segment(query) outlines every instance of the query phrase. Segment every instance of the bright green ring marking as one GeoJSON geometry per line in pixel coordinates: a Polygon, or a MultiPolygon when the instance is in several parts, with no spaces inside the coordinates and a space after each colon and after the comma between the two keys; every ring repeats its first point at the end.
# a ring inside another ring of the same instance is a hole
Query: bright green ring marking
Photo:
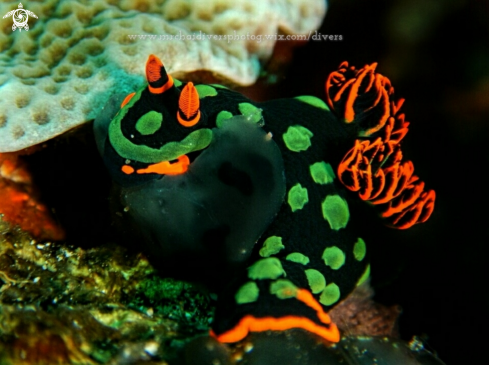
{"type": "Polygon", "coordinates": [[[280,251],[285,248],[285,247],[282,242],[282,237],[276,236],[272,236],[267,238],[263,244],[263,247],[260,249],[259,254],[262,257],[268,257],[272,255],[276,254],[280,251]]]}
{"type": "Polygon", "coordinates": [[[329,222],[331,229],[336,230],[346,227],[349,219],[349,211],[348,206],[345,200],[338,195],[328,195],[322,203],[322,209],[323,217],[329,222]]]}
{"type": "Polygon", "coordinates": [[[326,286],[321,295],[319,299],[320,303],[324,305],[329,306],[337,302],[341,296],[339,287],[334,283],[331,283],[326,286]]]}
{"type": "Polygon", "coordinates": [[[309,262],[310,261],[308,257],[298,252],[294,252],[286,256],[286,260],[304,265],[307,265],[309,262]]]}
{"type": "Polygon", "coordinates": [[[315,183],[324,185],[325,184],[332,183],[335,177],[336,177],[333,169],[330,164],[323,161],[310,165],[310,173],[312,178],[315,183]]]}
{"type": "Polygon", "coordinates": [[[366,245],[362,238],[358,238],[357,242],[354,245],[353,252],[354,258],[358,261],[362,261],[364,258],[366,254],[366,245]]]}
{"type": "Polygon", "coordinates": [[[251,281],[246,283],[242,286],[240,288],[237,292],[235,296],[235,301],[236,299],[237,304],[242,304],[254,302],[258,299],[259,293],[259,289],[256,283],[251,281]]]}
{"type": "Polygon", "coordinates": [[[295,152],[305,151],[312,145],[310,140],[313,135],[311,131],[304,127],[299,125],[294,126],[290,126],[287,130],[283,135],[283,139],[288,149],[295,152]]]}
{"type": "Polygon", "coordinates": [[[303,95],[305,96],[298,96],[294,98],[303,102],[323,110],[330,111],[330,110],[326,103],[322,100],[316,97],[308,95],[303,95]]]}
{"type": "Polygon", "coordinates": [[[163,118],[162,114],[155,111],[150,111],[142,116],[136,123],[135,127],[137,131],[143,135],[149,135],[153,134],[160,129],[162,124],[163,118]]]}
{"type": "Polygon", "coordinates": [[[327,266],[331,267],[333,270],[337,270],[343,266],[345,262],[345,255],[343,251],[339,248],[337,246],[333,246],[331,247],[327,247],[324,251],[322,255],[322,258],[327,266]]]}
{"type": "Polygon", "coordinates": [[[308,201],[308,191],[307,189],[302,187],[300,183],[298,183],[292,187],[289,191],[288,196],[288,203],[292,210],[292,212],[294,212],[303,208],[304,206],[308,201]]]}
{"type": "Polygon", "coordinates": [[[305,272],[308,281],[309,287],[310,287],[313,294],[317,294],[323,291],[326,285],[326,280],[323,274],[317,270],[313,269],[306,269],[305,272]]]}
{"type": "Polygon", "coordinates": [[[195,87],[199,95],[199,99],[201,99],[209,96],[210,97],[217,95],[217,91],[211,86],[203,84],[198,84],[200,85],[196,85],[195,87]]]}
{"type": "Polygon", "coordinates": [[[256,261],[253,265],[248,268],[248,277],[253,280],[262,279],[275,279],[283,275],[285,276],[286,274],[281,264],[280,260],[274,257],[269,257],[256,261]]]}
{"type": "Polygon", "coordinates": [[[191,152],[201,150],[207,147],[212,142],[212,130],[204,128],[194,131],[181,141],[169,142],[157,149],[149,147],[145,145],[138,145],[133,143],[124,136],[121,129],[121,122],[129,110],[140,97],[144,88],[139,90],[124,108],[123,107],[109,125],[109,140],[116,151],[122,158],[147,163],[157,163],[163,161],[169,161],[191,152]]]}

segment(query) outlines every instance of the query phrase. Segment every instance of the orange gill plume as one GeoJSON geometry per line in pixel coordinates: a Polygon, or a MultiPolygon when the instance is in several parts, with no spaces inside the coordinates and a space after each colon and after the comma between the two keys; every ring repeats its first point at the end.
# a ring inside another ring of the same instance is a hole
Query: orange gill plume
{"type": "Polygon", "coordinates": [[[180,124],[186,127],[191,127],[195,125],[199,122],[201,114],[199,109],[200,105],[199,95],[195,87],[192,82],[188,82],[182,90],[179,99],[179,109],[177,113],[177,118],[180,124]]]}
{"type": "Polygon", "coordinates": [[[155,55],[151,54],[148,58],[146,65],[146,76],[148,83],[148,88],[151,93],[156,94],[160,94],[171,88],[173,85],[173,80],[171,76],[167,74],[163,64],[161,60],[155,55]]]}
{"type": "Polygon", "coordinates": [[[331,74],[326,83],[327,101],[331,108],[338,114],[344,118],[346,123],[359,123],[361,139],[357,139],[353,148],[348,151],[338,167],[338,178],[349,190],[357,192],[360,198],[378,207],[381,217],[387,221],[389,226],[400,229],[406,229],[417,223],[425,222],[433,212],[435,195],[434,190],[424,191],[425,184],[414,173],[414,164],[410,161],[403,161],[400,143],[408,131],[409,123],[405,121],[405,114],[398,114],[404,100],[400,99],[396,102],[389,100],[394,91],[389,80],[384,76],[374,73],[376,64],[368,65],[359,71],[345,62],[340,65],[339,70],[331,74]]]}
{"type": "Polygon", "coordinates": [[[378,63],[373,63],[359,70],[352,66],[349,67],[348,62],[343,62],[339,67],[338,71],[332,72],[326,81],[326,86],[327,102],[331,109],[341,117],[346,123],[350,123],[354,122],[360,125],[362,136],[368,136],[380,130],[386,123],[390,114],[390,97],[394,92],[389,79],[380,74],[374,73],[378,63]],[[375,123],[368,123],[375,119],[375,123]]]}

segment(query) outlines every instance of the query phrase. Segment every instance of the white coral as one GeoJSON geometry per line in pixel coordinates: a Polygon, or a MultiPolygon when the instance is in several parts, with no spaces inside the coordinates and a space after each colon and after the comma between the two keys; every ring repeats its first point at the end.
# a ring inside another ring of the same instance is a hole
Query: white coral
{"type": "MultiPolygon", "coordinates": [[[[189,0],[59,1],[50,0],[41,2],[30,2],[26,8],[38,15],[38,19],[29,19],[30,31],[11,32],[12,19],[2,19],[0,38],[0,152],[15,151],[41,142],[94,118],[113,92],[133,92],[143,81],[144,64],[149,54],[153,53],[159,56],[175,77],[198,70],[205,70],[236,84],[247,85],[255,81],[259,72],[259,64],[271,55],[275,40],[241,40],[229,42],[221,40],[149,40],[131,39],[130,35],[187,35],[204,33],[211,35],[237,34],[253,36],[278,33],[303,34],[318,28],[326,10],[326,0],[263,0],[257,1],[235,0],[189,0]]],[[[0,15],[18,7],[15,0],[0,3],[0,15]]]]}

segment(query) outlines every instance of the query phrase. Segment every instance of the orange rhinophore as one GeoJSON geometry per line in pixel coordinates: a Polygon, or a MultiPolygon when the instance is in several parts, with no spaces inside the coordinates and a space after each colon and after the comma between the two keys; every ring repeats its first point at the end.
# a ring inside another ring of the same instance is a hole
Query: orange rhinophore
{"type": "Polygon", "coordinates": [[[200,102],[198,93],[195,87],[192,82],[188,82],[182,90],[179,99],[179,109],[177,113],[177,118],[180,124],[186,127],[191,127],[197,124],[200,119],[200,102]]]}
{"type": "Polygon", "coordinates": [[[151,54],[148,58],[146,65],[146,76],[148,83],[148,89],[151,93],[156,94],[160,94],[171,88],[174,84],[172,76],[166,73],[164,66],[160,59],[156,55],[151,54]]]}

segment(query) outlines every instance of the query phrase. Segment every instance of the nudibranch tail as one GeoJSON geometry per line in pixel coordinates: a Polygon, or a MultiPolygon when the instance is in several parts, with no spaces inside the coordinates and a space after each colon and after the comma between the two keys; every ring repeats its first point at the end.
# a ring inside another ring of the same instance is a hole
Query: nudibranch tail
{"type": "Polygon", "coordinates": [[[376,64],[368,65],[358,71],[355,67],[349,67],[347,62],[343,62],[338,69],[328,77],[326,84],[327,101],[330,107],[348,123],[357,124],[359,137],[338,166],[338,178],[349,190],[357,192],[361,199],[379,207],[382,217],[387,220],[388,225],[400,229],[405,229],[427,220],[433,211],[436,194],[433,190],[425,191],[424,184],[415,176],[412,162],[403,160],[400,143],[407,133],[409,124],[405,119],[405,114],[398,113],[405,99],[400,99],[396,102],[391,100],[394,90],[387,78],[375,72],[376,64]]]}

